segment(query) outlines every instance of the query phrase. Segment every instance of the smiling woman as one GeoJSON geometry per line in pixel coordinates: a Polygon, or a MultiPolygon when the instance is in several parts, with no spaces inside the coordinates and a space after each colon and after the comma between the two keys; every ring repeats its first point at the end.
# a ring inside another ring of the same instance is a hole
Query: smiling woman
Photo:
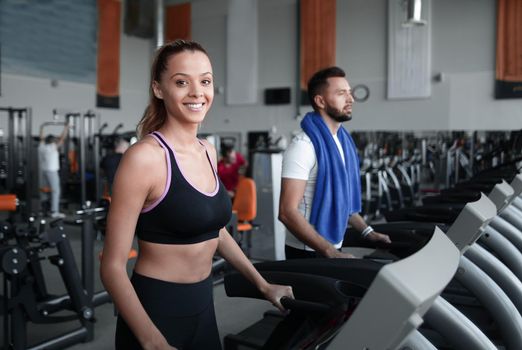
{"type": "MultiPolygon", "coordinates": [[[[147,108],[138,126],[138,135],[141,138],[153,131],[158,129],[165,123],[170,104],[170,98],[164,99],[163,94],[172,83],[180,89],[185,86],[189,85],[190,82],[185,69],[189,69],[193,70],[196,63],[185,59],[175,61],[182,66],[178,67],[169,66],[169,57],[179,54],[185,56],[182,58],[193,57],[197,57],[197,64],[203,64],[203,71],[194,74],[203,74],[206,79],[204,79],[206,86],[210,86],[210,90],[207,95],[211,92],[212,96],[207,106],[207,111],[212,102],[213,94],[212,68],[207,54],[204,48],[197,43],[186,41],[176,41],[159,49],[152,66],[152,72],[149,103],[147,108]],[[188,67],[192,64],[193,67],[188,67]]],[[[170,89],[171,94],[182,93],[176,91],[176,89],[170,89]]]]}
{"type": "Polygon", "coordinates": [[[201,123],[205,115],[212,103],[214,95],[212,69],[208,56],[203,52],[195,51],[193,52],[183,52],[178,54],[178,59],[170,61],[166,70],[159,79],[154,81],[152,85],[153,92],[155,97],[163,101],[166,110],[168,115],[172,115],[178,122],[201,123]]]}
{"type": "Polygon", "coordinates": [[[231,203],[227,192],[216,173],[216,151],[212,145],[197,138],[198,125],[203,121],[212,103],[214,95],[212,67],[207,53],[198,43],[178,40],[160,48],[153,63],[149,104],[138,127],[140,141],[127,150],[121,161],[114,179],[112,200],[107,221],[106,237],[101,267],[101,278],[119,311],[116,335],[116,349],[171,349],[175,348],[206,349],[221,349],[214,311],[211,276],[212,258],[216,251],[249,279],[276,307],[283,309],[279,299],[284,296],[292,297],[291,287],[270,284],[258,273],[225,228],[231,216],[231,203]],[[130,281],[125,268],[135,233],[137,237],[140,251],[130,281]]]}

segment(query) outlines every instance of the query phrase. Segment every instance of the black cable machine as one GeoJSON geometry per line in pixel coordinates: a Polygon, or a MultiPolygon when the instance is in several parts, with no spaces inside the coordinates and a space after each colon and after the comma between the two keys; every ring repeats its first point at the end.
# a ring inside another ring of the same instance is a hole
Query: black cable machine
{"type": "Polygon", "coordinates": [[[21,208],[20,212],[24,218],[28,217],[32,211],[32,205],[31,200],[32,195],[31,186],[34,177],[30,164],[32,154],[31,133],[32,118],[31,109],[27,108],[0,107],[0,193],[14,193],[24,204],[21,208]]]}
{"type": "Polygon", "coordinates": [[[100,139],[97,135],[100,129],[100,115],[90,110],[84,113],[76,112],[71,112],[65,113],[65,122],[73,126],[73,132],[69,134],[64,144],[65,157],[64,176],[72,192],[77,192],[77,199],[82,208],[87,201],[96,202],[100,201],[102,193],[100,167],[100,139]],[[74,154],[77,162],[77,170],[71,165],[71,161],[70,154],[74,154]],[[88,171],[92,176],[92,181],[88,181],[87,176],[88,171]]]}
{"type": "Polygon", "coordinates": [[[43,220],[38,222],[33,218],[26,224],[12,225],[6,222],[0,224],[0,272],[3,276],[4,293],[0,297],[0,312],[4,320],[2,350],[42,349],[61,349],[74,344],[94,340],[94,308],[111,301],[108,293],[104,290],[94,292],[94,241],[97,221],[103,219],[106,214],[106,208],[88,208],[76,212],[77,216],[67,223],[82,226],[81,273],[76,264],[70,242],[65,232],[62,220],[56,220],[48,223],[43,220]],[[27,322],[38,324],[59,323],[78,320],[80,327],[34,345],[27,344],[27,322]],[[55,247],[58,253],[48,257],[49,262],[58,268],[67,292],[66,294],[59,296],[48,294],[41,263],[45,258],[40,254],[55,247]],[[69,311],[66,315],[52,315],[61,311],[69,311]]]}

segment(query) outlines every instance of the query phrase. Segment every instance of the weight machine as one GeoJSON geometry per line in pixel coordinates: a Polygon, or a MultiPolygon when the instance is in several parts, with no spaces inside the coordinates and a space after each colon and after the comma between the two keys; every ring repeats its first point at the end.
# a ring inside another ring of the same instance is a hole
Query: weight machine
{"type": "Polygon", "coordinates": [[[26,219],[32,211],[32,204],[30,200],[32,196],[31,185],[33,181],[33,173],[31,169],[32,149],[31,126],[32,116],[30,108],[0,107],[0,192],[15,194],[24,203],[21,212],[26,219]]]}

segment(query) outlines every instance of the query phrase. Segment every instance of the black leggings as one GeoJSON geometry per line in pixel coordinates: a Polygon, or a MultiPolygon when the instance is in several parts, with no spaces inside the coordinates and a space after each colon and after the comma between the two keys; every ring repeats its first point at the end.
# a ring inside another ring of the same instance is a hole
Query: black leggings
{"type": "MultiPolygon", "coordinates": [[[[182,350],[204,350],[222,350],[214,312],[213,293],[213,286],[211,277],[197,283],[185,284],[164,281],[144,276],[134,272],[131,278],[131,282],[145,310],[155,325],[165,337],[170,345],[182,350]]],[[[126,350],[143,349],[124,320],[119,316],[117,322],[115,344],[117,350],[126,350]]]]}

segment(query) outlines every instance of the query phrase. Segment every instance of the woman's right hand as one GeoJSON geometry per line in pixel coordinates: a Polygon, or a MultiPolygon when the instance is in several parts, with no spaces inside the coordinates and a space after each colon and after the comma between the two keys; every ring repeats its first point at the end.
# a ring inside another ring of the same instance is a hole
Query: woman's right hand
{"type": "Polygon", "coordinates": [[[284,296],[295,300],[291,286],[274,284],[268,284],[268,288],[263,291],[265,298],[269,301],[282,312],[287,311],[281,303],[281,300],[284,296]]]}

